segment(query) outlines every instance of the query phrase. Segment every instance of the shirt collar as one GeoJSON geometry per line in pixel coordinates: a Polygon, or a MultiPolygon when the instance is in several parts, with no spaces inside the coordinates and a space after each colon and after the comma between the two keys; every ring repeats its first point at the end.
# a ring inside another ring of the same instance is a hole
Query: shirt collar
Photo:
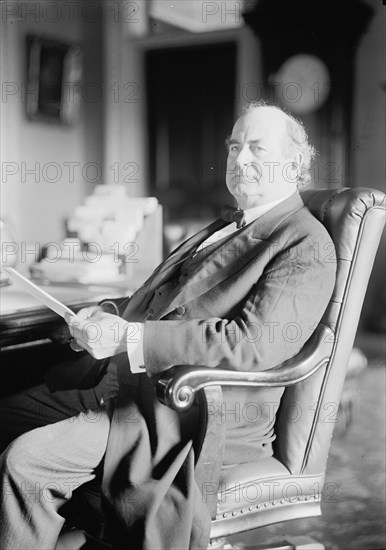
{"type": "Polygon", "coordinates": [[[288,198],[295,193],[290,193],[292,194],[282,198],[271,202],[261,206],[258,206],[244,210],[245,215],[246,225],[254,221],[288,198]]]}

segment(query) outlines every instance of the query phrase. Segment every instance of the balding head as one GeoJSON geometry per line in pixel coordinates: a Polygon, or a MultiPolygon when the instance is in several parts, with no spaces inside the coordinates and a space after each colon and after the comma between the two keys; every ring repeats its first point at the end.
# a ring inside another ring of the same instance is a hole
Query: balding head
{"type": "Polygon", "coordinates": [[[248,115],[259,112],[259,110],[269,110],[274,118],[276,112],[277,117],[283,119],[285,126],[283,137],[283,150],[285,154],[292,154],[300,153],[302,157],[302,163],[298,171],[298,178],[297,183],[298,189],[305,187],[309,182],[311,178],[310,173],[310,166],[316,154],[316,150],[309,142],[308,136],[302,122],[286,112],[277,106],[266,104],[268,103],[264,101],[250,103],[244,107],[240,116],[239,120],[248,115]]]}
{"type": "Polygon", "coordinates": [[[229,145],[226,182],[229,190],[234,196],[242,208],[249,208],[270,203],[295,193],[303,162],[303,155],[299,148],[293,146],[292,139],[293,132],[292,127],[294,123],[291,117],[278,108],[273,106],[253,104],[243,112],[234,125],[229,145]]]}
{"type": "Polygon", "coordinates": [[[284,112],[271,106],[263,106],[248,109],[239,117],[234,126],[233,132],[242,132],[246,130],[250,131],[254,128],[258,128],[261,129],[261,133],[265,135],[267,139],[274,137],[274,139],[283,139],[283,144],[288,138],[287,131],[286,116],[284,112]]]}

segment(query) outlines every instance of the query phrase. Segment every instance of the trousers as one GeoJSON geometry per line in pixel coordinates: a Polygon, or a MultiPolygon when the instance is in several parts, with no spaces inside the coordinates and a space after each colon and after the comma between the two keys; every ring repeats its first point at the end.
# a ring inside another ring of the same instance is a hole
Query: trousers
{"type": "Polygon", "coordinates": [[[58,512],[76,488],[94,478],[96,469],[101,465],[105,453],[110,427],[110,416],[107,406],[101,406],[104,390],[103,381],[100,385],[89,390],[61,391],[51,393],[44,384],[0,401],[0,426],[2,453],[0,457],[1,484],[0,489],[0,549],[5,550],[53,550],[65,520],[58,512]]]}

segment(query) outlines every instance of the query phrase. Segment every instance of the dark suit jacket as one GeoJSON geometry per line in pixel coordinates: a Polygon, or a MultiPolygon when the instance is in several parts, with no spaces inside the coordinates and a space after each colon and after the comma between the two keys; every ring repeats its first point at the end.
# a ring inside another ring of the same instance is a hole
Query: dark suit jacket
{"type": "MultiPolygon", "coordinates": [[[[105,462],[103,488],[106,509],[116,547],[156,549],[206,548],[209,536],[210,518],[194,480],[194,458],[193,442],[197,421],[194,411],[179,415],[157,401],[151,378],[172,366],[180,364],[203,365],[247,371],[266,370],[295,355],[313,332],[326,307],[334,286],[336,264],[331,259],[331,240],[325,229],[304,206],[299,195],[295,194],[221,243],[203,262],[199,262],[188,279],[177,286],[160,311],[148,312],[148,306],[156,289],[172,277],[183,259],[211,234],[224,226],[225,222],[219,219],[184,243],[161,264],[130,300],[122,316],[129,321],[145,321],[144,354],[147,375],[131,375],[126,353],[112,358],[111,363],[117,365],[121,391],[112,408],[112,422],[105,462]]],[[[224,462],[228,464],[252,461],[271,452],[275,411],[283,389],[230,389],[223,391],[227,426],[227,439],[224,462]]]]}

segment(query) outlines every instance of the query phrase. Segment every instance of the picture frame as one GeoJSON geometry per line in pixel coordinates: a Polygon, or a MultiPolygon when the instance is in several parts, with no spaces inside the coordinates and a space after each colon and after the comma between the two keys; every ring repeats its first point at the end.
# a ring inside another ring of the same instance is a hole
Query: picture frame
{"type": "Polygon", "coordinates": [[[27,35],[27,74],[26,97],[26,111],[28,119],[70,125],[74,124],[78,120],[81,98],[82,60],[82,51],[80,46],[38,36],[27,35]]]}

